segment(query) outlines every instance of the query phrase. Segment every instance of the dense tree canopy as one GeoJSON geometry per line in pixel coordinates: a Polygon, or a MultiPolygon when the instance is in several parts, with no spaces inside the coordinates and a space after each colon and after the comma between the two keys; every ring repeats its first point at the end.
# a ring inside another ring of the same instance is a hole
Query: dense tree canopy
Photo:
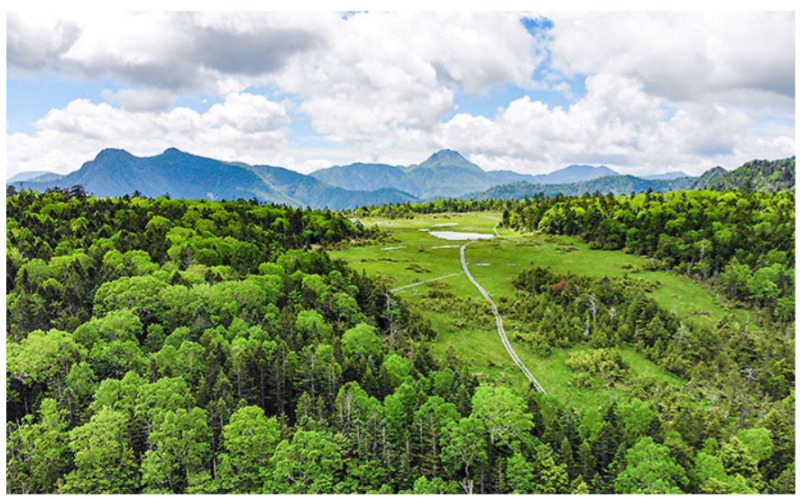
{"type": "MultiPolygon", "coordinates": [[[[793,341],[785,332],[793,315],[780,311],[794,270],[793,233],[793,194],[735,196],[726,200],[701,194],[621,198],[591,197],[517,203],[444,201],[430,209],[507,209],[507,225],[581,234],[603,246],[640,241],[675,268],[693,275],[706,271],[754,306],[765,306],[785,323],[754,331],[733,320],[712,330],[689,327],[649,298],[647,285],[635,278],[591,279],[530,267],[515,280],[516,296],[499,304],[502,312],[528,325],[513,338],[546,355],[555,347],[586,346],[586,351],[567,360],[587,389],[603,389],[609,384],[626,383],[630,398],[584,411],[561,405],[555,398],[502,381],[484,380],[453,353],[436,357],[429,348],[436,331],[378,280],[356,273],[324,252],[331,245],[364,243],[384,236],[334,212],[303,210],[244,201],[220,202],[133,198],[97,199],[76,189],[45,193],[13,192],[7,201],[7,492],[12,493],[431,493],[794,492],[794,384],[793,341]],[[686,382],[681,387],[651,378],[630,378],[620,349],[633,347],[686,382]],[[632,234],[639,218],[677,207],[687,216],[660,215],[670,240],[632,234]],[[746,224],[754,226],[749,246],[741,241],[746,224]]],[[[478,307],[460,303],[478,318],[484,314],[478,307]]]]}

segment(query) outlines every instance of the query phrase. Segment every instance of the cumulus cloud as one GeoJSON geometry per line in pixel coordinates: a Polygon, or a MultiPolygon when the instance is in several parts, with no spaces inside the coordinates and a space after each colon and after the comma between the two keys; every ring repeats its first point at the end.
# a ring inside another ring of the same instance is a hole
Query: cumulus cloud
{"type": "MultiPolygon", "coordinates": [[[[271,85],[302,95],[305,104],[300,109],[312,117],[314,128],[336,140],[363,140],[376,133],[389,132],[398,127],[428,128],[454,109],[454,91],[485,92],[490,86],[510,83],[525,87],[534,85],[531,75],[542,59],[541,41],[531,36],[515,13],[358,13],[344,19],[335,13],[255,13],[103,13],[93,20],[77,17],[56,23],[70,29],[53,30],[54,23],[35,18],[9,16],[8,25],[10,45],[9,68],[45,67],[84,78],[110,76],[128,85],[172,92],[212,93],[234,82],[240,86],[271,85]]],[[[127,92],[113,97],[124,106],[147,110],[156,108],[155,94],[134,94],[127,92]]]]}
{"type": "Polygon", "coordinates": [[[282,67],[290,57],[324,45],[325,41],[317,31],[310,26],[293,26],[293,21],[299,18],[278,13],[267,15],[260,13],[227,13],[212,15],[201,13],[182,14],[177,24],[180,30],[193,40],[191,50],[184,55],[204,66],[225,74],[256,76],[273,73],[282,67]]]}
{"type": "Polygon", "coordinates": [[[92,19],[78,15],[51,20],[37,16],[8,15],[7,23],[9,50],[8,64],[11,71],[46,68],[83,78],[94,78],[105,75],[115,78],[126,84],[187,92],[213,92],[219,80],[231,75],[267,75],[280,69],[289,58],[321,43],[320,35],[312,26],[296,28],[286,23],[297,17],[276,13],[234,13],[228,14],[174,13],[166,12],[124,13],[104,11],[92,19]]]}
{"type": "Polygon", "coordinates": [[[73,169],[104,147],[124,147],[141,154],[158,153],[169,145],[220,158],[280,164],[307,171],[334,161],[376,160],[395,164],[417,162],[438,148],[456,148],[482,166],[538,173],[573,163],[609,164],[631,174],[673,168],[697,173],[716,164],[732,166],[756,157],[778,157],[794,154],[794,15],[790,13],[552,13],[552,28],[527,30],[521,19],[541,16],[510,12],[452,13],[368,12],[342,16],[335,12],[299,13],[125,13],[103,12],[92,18],[79,14],[62,17],[7,15],[8,74],[48,72],[84,79],[108,78],[123,87],[101,94],[110,105],[76,100],[37,121],[35,136],[9,135],[9,163],[12,167],[73,169]],[[511,88],[515,95],[530,94],[501,104],[495,115],[475,116],[457,108],[466,93],[476,102],[496,88],[511,88]],[[174,106],[176,96],[201,95],[225,100],[204,112],[174,106]],[[300,113],[307,116],[315,136],[290,136],[286,124],[300,113]],[[536,99],[532,90],[558,91],[570,104],[559,107],[536,99]],[[304,148],[289,150],[289,144],[303,143],[304,148]],[[256,94],[266,90],[273,100],[256,94]]]}
{"type": "Polygon", "coordinates": [[[171,106],[176,97],[170,92],[158,89],[135,90],[131,89],[122,89],[116,92],[106,89],[101,94],[102,98],[112,103],[119,104],[125,111],[140,112],[144,111],[148,112],[168,110],[171,106]]]}
{"type": "Polygon", "coordinates": [[[276,130],[282,125],[289,121],[288,113],[283,105],[268,100],[262,96],[244,93],[245,94],[231,94],[227,96],[224,103],[213,105],[202,117],[202,121],[208,126],[215,128],[222,128],[227,127],[241,132],[255,134],[269,132],[276,130]]]}
{"type": "Polygon", "coordinates": [[[731,167],[767,153],[772,158],[793,155],[793,128],[771,129],[768,137],[752,135],[753,120],[751,116],[739,109],[715,103],[687,103],[676,109],[670,108],[664,99],[647,94],[641,82],[634,79],[610,75],[597,75],[586,79],[587,95],[566,109],[561,107],[551,108],[526,96],[500,109],[494,119],[460,114],[435,128],[434,143],[460,149],[480,165],[493,169],[509,169],[530,173],[541,173],[573,163],[606,164],[615,166],[622,173],[640,174],[656,170],[679,169],[698,174],[719,163],[731,167]]]}
{"type": "Polygon", "coordinates": [[[306,57],[293,59],[276,80],[283,88],[309,96],[300,109],[311,116],[314,128],[336,140],[370,141],[374,138],[399,133],[408,128],[428,130],[455,109],[454,94],[458,91],[480,94],[492,86],[510,83],[525,87],[533,85],[532,74],[544,56],[537,48],[540,42],[526,31],[517,13],[485,13],[478,15],[459,13],[360,13],[333,25],[325,50],[312,52],[306,57]]]}
{"type": "Polygon", "coordinates": [[[80,26],[70,21],[45,15],[39,16],[34,20],[26,18],[15,12],[8,12],[6,22],[7,63],[10,69],[26,72],[53,67],[61,56],[65,53],[78,38],[81,33],[80,26]]]}
{"type": "Polygon", "coordinates": [[[713,93],[746,89],[777,93],[790,98],[794,96],[795,58],[794,47],[795,20],[792,12],[688,13],[638,13],[598,12],[599,13],[555,13],[551,48],[554,68],[570,73],[612,73],[640,80],[648,93],[676,101],[699,100],[713,93]]]}
{"type": "Polygon", "coordinates": [[[109,147],[123,148],[135,154],[148,155],[156,154],[171,146],[190,152],[225,160],[264,163],[271,159],[274,165],[286,160],[288,113],[282,105],[268,100],[263,96],[244,93],[228,95],[223,103],[216,104],[203,114],[184,107],[177,107],[165,112],[133,112],[104,103],[96,104],[84,99],[74,100],[62,109],[54,109],[36,123],[36,135],[17,133],[7,136],[9,177],[19,171],[41,169],[66,173],[95,156],[101,149],[109,147]]]}

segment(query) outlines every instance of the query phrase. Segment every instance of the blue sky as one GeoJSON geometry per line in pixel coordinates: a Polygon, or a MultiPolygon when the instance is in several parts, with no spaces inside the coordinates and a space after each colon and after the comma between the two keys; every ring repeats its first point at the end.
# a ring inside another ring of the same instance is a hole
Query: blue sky
{"type": "Polygon", "coordinates": [[[124,148],[137,155],[152,155],[171,147],[220,159],[279,165],[302,171],[362,160],[411,165],[442,148],[455,149],[486,169],[508,169],[528,173],[547,172],[573,163],[607,165],[623,173],[642,174],[679,170],[697,174],[717,164],[731,169],[750,159],[785,157],[794,154],[794,13],[459,12],[461,13],[262,13],[100,13],[63,16],[11,13],[7,17],[7,177],[25,170],[73,171],[106,147],[124,148]]]}

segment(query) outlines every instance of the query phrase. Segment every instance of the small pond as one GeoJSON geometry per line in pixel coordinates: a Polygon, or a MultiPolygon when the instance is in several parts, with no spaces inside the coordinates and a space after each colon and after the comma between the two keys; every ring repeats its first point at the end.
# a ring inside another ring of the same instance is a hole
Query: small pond
{"type": "Polygon", "coordinates": [[[464,232],[442,231],[430,231],[429,233],[435,237],[442,239],[451,240],[467,240],[488,239],[492,239],[496,236],[492,234],[487,234],[464,232]]]}

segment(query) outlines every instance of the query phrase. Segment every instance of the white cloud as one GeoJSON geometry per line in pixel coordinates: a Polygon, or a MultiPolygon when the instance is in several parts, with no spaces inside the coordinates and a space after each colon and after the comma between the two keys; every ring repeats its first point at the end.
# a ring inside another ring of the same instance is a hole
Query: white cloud
{"type": "Polygon", "coordinates": [[[648,95],[640,82],[630,78],[608,75],[599,75],[586,78],[587,95],[567,109],[558,107],[551,109],[544,104],[525,97],[513,101],[505,108],[500,109],[494,119],[459,114],[436,128],[434,135],[437,145],[457,148],[479,164],[490,169],[509,169],[530,173],[542,173],[573,163],[603,164],[615,166],[622,173],[640,174],[657,170],[678,169],[697,174],[717,164],[734,167],[750,159],[746,154],[767,158],[787,157],[793,154],[793,129],[773,129],[768,137],[751,134],[753,118],[740,109],[727,107],[717,103],[683,103],[672,115],[665,106],[665,99],[648,95]]]}
{"type": "Polygon", "coordinates": [[[42,169],[64,173],[75,169],[84,162],[91,159],[103,148],[123,148],[137,155],[150,155],[159,153],[171,146],[189,152],[225,160],[279,164],[290,161],[286,155],[288,114],[282,105],[268,100],[261,95],[229,94],[224,102],[213,106],[203,114],[184,107],[177,107],[165,112],[133,112],[114,107],[106,103],[95,104],[85,99],[74,100],[62,109],[54,109],[36,123],[36,134],[32,136],[20,132],[7,136],[8,164],[7,176],[11,176],[20,171],[42,169]]]}
{"type": "Polygon", "coordinates": [[[229,94],[226,98],[224,103],[216,104],[209,109],[202,117],[202,121],[209,127],[231,128],[240,132],[255,134],[277,130],[284,124],[288,123],[289,119],[288,113],[282,105],[268,100],[263,96],[244,93],[242,94],[229,94]]]}
{"type": "Polygon", "coordinates": [[[793,12],[707,12],[639,13],[600,12],[596,13],[552,13],[554,20],[552,49],[554,67],[569,73],[612,73],[636,79],[642,82],[647,93],[674,100],[701,100],[710,94],[745,89],[755,90],[793,97],[794,93],[795,59],[794,48],[795,21],[793,12]]]}
{"type": "Polygon", "coordinates": [[[80,29],[76,23],[43,13],[35,18],[27,18],[16,12],[8,12],[6,20],[6,31],[7,57],[9,68],[24,72],[29,72],[54,66],[56,62],[80,36],[80,29]]]}
{"type": "MultiPolygon", "coordinates": [[[[54,22],[19,16],[8,17],[9,39],[22,40],[9,46],[40,47],[36,50],[9,50],[9,67],[15,71],[27,67],[46,67],[87,79],[108,75],[128,85],[179,92],[208,93],[243,90],[246,86],[271,84],[301,95],[305,101],[301,109],[312,117],[314,128],[336,140],[364,140],[377,133],[391,133],[398,127],[429,128],[454,109],[454,92],[460,89],[473,93],[485,92],[490,86],[510,83],[524,87],[535,86],[530,76],[542,60],[541,41],[533,38],[524,28],[517,13],[358,13],[345,20],[335,13],[103,13],[91,20],[78,16],[57,22],[67,27],[59,37],[54,34],[54,22]]],[[[142,105],[142,95],[117,95],[115,100],[132,109],[153,110],[155,101],[142,105]]]]}
{"type": "Polygon", "coordinates": [[[480,94],[493,85],[511,83],[521,86],[532,86],[532,73],[541,61],[536,40],[524,29],[519,14],[505,13],[461,14],[457,13],[360,13],[328,26],[327,43],[323,49],[310,52],[301,58],[294,58],[278,76],[277,81],[281,87],[308,97],[299,110],[310,115],[315,129],[337,141],[370,141],[393,136],[407,129],[428,130],[455,109],[454,94],[460,90],[480,94]]]}
{"type": "Polygon", "coordinates": [[[112,103],[118,103],[125,111],[139,112],[143,111],[148,112],[169,110],[176,97],[170,92],[158,89],[135,90],[129,89],[122,89],[116,92],[106,89],[101,94],[102,98],[112,103]]]}
{"type": "Polygon", "coordinates": [[[269,75],[280,69],[288,59],[321,43],[320,35],[312,26],[297,28],[285,23],[299,17],[273,13],[242,13],[220,14],[155,12],[128,13],[103,11],[91,18],[78,13],[53,20],[36,16],[9,15],[7,22],[9,44],[8,65],[11,72],[45,68],[82,78],[94,78],[106,75],[130,85],[145,86],[184,92],[213,92],[221,80],[235,75],[252,76],[269,75]]]}
{"type": "Polygon", "coordinates": [[[438,148],[456,148],[482,166],[538,173],[574,163],[608,164],[631,173],[675,168],[697,173],[716,164],[735,166],[754,157],[775,158],[794,154],[794,13],[548,13],[555,26],[545,34],[533,37],[520,22],[522,14],[505,12],[455,13],[369,12],[342,17],[335,12],[271,13],[99,13],[93,19],[79,14],[64,17],[8,15],[7,32],[9,74],[49,71],[83,79],[108,78],[128,88],[103,92],[103,98],[118,107],[77,100],[37,121],[35,136],[16,134],[7,137],[10,168],[72,170],[106,146],[121,147],[138,154],[155,154],[170,146],[222,159],[278,164],[307,171],[326,164],[363,160],[403,163],[418,162],[438,148]],[[504,103],[493,117],[453,114],[463,93],[479,97],[494,87],[559,90],[572,104],[555,108],[528,96],[504,103]],[[188,108],[172,108],[176,95],[222,96],[225,100],[202,114],[188,108]],[[290,136],[286,125],[295,113],[306,113],[317,136],[290,136]],[[570,87],[561,76],[586,75],[586,90],[570,87]],[[255,93],[265,88],[284,101],[277,103],[255,93]],[[305,146],[289,151],[289,139],[305,146]],[[335,146],[315,148],[325,140],[335,146]]]}

